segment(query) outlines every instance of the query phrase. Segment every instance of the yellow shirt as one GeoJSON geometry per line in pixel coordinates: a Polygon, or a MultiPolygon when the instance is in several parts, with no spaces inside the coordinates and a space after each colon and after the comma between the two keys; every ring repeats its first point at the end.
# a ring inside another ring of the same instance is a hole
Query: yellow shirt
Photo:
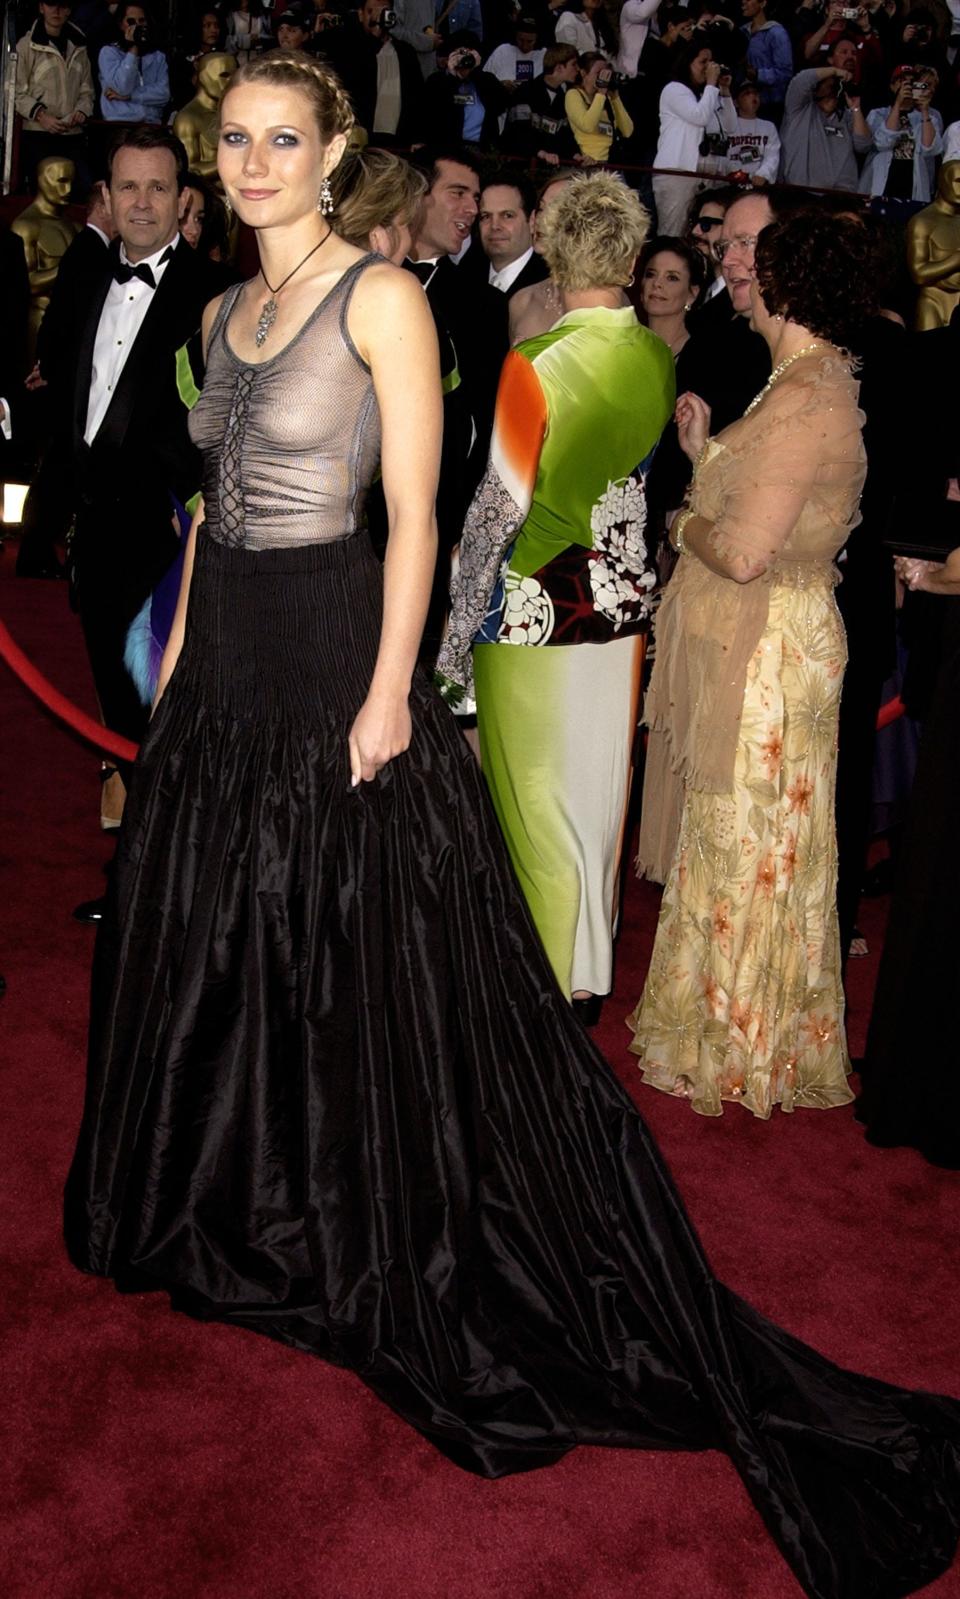
{"type": "Polygon", "coordinates": [[[565,111],[581,153],[597,161],[604,161],[609,157],[615,130],[628,139],[632,134],[635,126],[618,95],[609,99],[601,92],[597,92],[589,104],[580,88],[570,88],[565,97],[565,111]]]}

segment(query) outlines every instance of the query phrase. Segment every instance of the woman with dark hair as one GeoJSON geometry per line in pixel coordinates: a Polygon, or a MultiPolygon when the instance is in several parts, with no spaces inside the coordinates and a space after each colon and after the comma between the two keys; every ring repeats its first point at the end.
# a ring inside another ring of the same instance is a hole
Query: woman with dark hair
{"type": "MultiPolygon", "coordinates": [[[[673,80],[664,87],[659,101],[660,127],[654,166],[659,169],[678,169],[682,173],[697,173],[703,151],[723,154],[726,140],[735,128],[736,113],[731,96],[731,76],[721,63],[714,61],[711,49],[695,39],[678,54],[673,80]]],[[[698,179],[675,171],[655,173],[652,180],[659,233],[677,236],[682,233],[691,202],[701,184],[698,179]]]]}
{"type": "Polygon", "coordinates": [[[699,251],[680,238],[661,234],[644,247],[638,266],[638,280],[643,318],[650,329],[665,341],[676,363],[689,338],[686,319],[706,286],[706,264],[699,251]]]}
{"type": "Polygon", "coordinates": [[[834,598],[834,558],[856,525],[865,465],[855,379],[844,347],[868,311],[871,247],[865,229],[839,217],[800,215],[763,229],[757,247],[750,322],[771,348],[771,379],[738,421],[710,439],[708,409],[695,395],[682,394],[676,410],[681,445],[697,466],[687,503],[673,523],[672,540],[681,557],[657,619],[657,658],[645,712],[650,731],[641,830],[639,869],[666,886],[652,961],[641,1003],[630,1019],[646,1083],[689,1100],[701,1114],[719,1115],[726,1100],[767,1119],[774,1106],[824,1108],[849,1102],[836,901],[834,798],[839,701],[846,656],[845,634],[834,598]]]}
{"type": "Polygon", "coordinates": [[[616,138],[629,139],[633,132],[634,124],[623,102],[608,60],[602,53],[594,51],[582,55],[579,60],[581,81],[567,90],[564,102],[565,111],[582,159],[589,163],[605,162],[609,159],[616,138]]]}

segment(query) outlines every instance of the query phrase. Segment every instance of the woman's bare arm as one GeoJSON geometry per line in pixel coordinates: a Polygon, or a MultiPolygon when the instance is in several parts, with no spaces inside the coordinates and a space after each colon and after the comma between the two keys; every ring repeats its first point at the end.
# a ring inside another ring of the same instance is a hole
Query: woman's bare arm
{"type": "Polygon", "coordinates": [[[388,761],[408,747],[411,731],[408,697],[431,590],[437,550],[435,507],[442,429],[442,401],[437,343],[433,320],[421,287],[412,275],[386,264],[369,268],[360,279],[350,305],[347,325],[358,352],[370,366],[382,423],[382,475],[389,529],[385,568],[384,612],[378,655],[368,694],[349,734],[352,783],[371,780],[388,761]]]}

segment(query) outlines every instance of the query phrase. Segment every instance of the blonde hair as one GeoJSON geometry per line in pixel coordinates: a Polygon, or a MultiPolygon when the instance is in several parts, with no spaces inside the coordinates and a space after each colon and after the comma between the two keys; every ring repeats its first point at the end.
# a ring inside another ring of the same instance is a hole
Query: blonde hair
{"type": "Polygon", "coordinates": [[[332,180],[334,210],[331,220],[339,236],[359,248],[368,249],[373,228],[382,227],[392,234],[392,225],[397,218],[413,224],[428,186],[424,176],[399,156],[379,148],[368,148],[362,151],[348,153],[338,168],[332,180]]]}
{"type": "Polygon", "coordinates": [[[256,57],[238,68],[230,79],[224,96],[237,87],[261,83],[273,87],[294,89],[304,94],[310,102],[323,145],[328,146],[336,136],[342,134],[349,138],[355,121],[352,104],[338,77],[327,65],[300,50],[285,50],[277,49],[256,57]]]}
{"type": "Polygon", "coordinates": [[[555,202],[537,216],[538,248],[558,289],[580,290],[606,286],[627,286],[631,281],[635,260],[648,234],[651,218],[633,191],[610,173],[575,175],[555,202]]]}

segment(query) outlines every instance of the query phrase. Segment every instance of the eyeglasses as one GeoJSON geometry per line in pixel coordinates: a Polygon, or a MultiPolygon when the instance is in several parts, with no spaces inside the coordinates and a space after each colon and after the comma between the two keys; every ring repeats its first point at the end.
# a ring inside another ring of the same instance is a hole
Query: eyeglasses
{"type": "Polygon", "coordinates": [[[716,260],[722,263],[731,248],[735,248],[745,254],[755,249],[759,237],[751,235],[738,235],[731,239],[721,240],[712,245],[712,250],[716,260]]]}
{"type": "Polygon", "coordinates": [[[718,217],[704,215],[696,217],[692,227],[699,229],[704,232],[708,232],[717,227],[721,226],[723,221],[723,217],[718,217]]]}

